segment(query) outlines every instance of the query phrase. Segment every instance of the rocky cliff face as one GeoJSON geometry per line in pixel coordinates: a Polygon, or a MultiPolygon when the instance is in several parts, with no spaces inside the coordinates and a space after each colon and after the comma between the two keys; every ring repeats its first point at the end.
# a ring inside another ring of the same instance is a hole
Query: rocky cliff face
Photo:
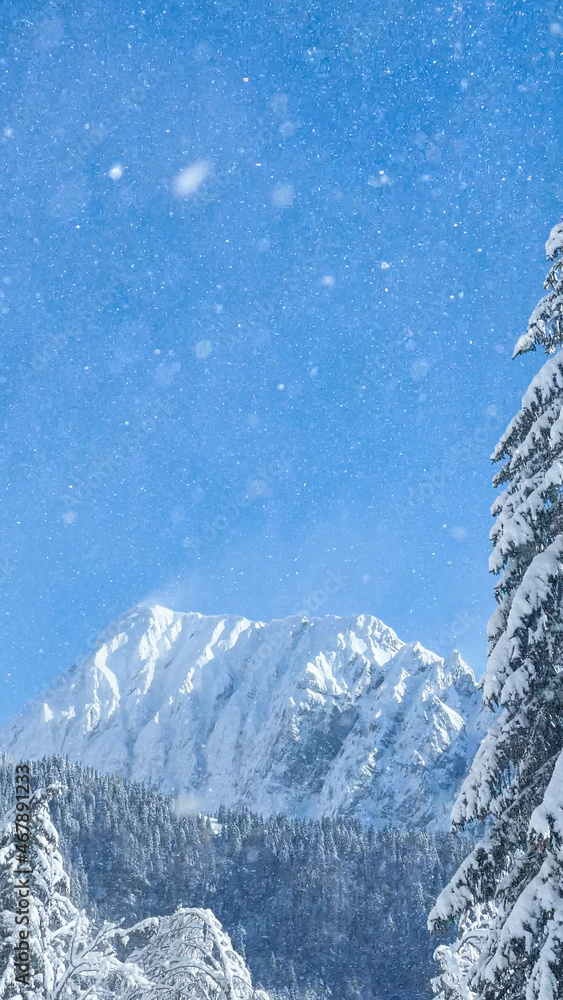
{"type": "Polygon", "coordinates": [[[184,807],[214,813],[220,805],[241,804],[264,814],[284,812],[294,816],[351,815],[377,827],[446,829],[454,796],[474,754],[484,728],[479,695],[472,672],[456,652],[444,660],[416,643],[403,644],[392,630],[372,616],[307,620],[297,616],[265,624],[238,617],[176,613],[158,606],[136,608],[108,628],[85,661],[65,673],[18,717],[0,731],[0,746],[19,759],[58,753],[104,772],[114,772],[179,796],[184,807]]]}

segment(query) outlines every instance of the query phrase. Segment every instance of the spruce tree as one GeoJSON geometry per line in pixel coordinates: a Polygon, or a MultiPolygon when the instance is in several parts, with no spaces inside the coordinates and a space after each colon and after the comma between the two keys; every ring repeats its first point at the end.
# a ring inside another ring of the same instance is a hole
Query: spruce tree
{"type": "Polygon", "coordinates": [[[29,806],[30,821],[24,856],[18,853],[15,834],[16,812],[12,809],[5,819],[0,842],[0,898],[2,902],[2,911],[0,915],[0,936],[2,940],[3,975],[0,981],[0,997],[20,996],[25,997],[47,996],[64,969],[64,939],[60,932],[73,918],[77,912],[69,898],[69,883],[58,848],[58,835],[51,822],[48,809],[48,799],[61,793],[62,787],[58,784],[33,792],[29,806]],[[30,972],[18,975],[13,962],[21,931],[25,934],[25,949],[29,956],[30,972]],[[25,915],[18,915],[18,885],[22,886],[25,905],[25,915]]]}
{"type": "Polygon", "coordinates": [[[104,1000],[115,997],[123,987],[141,989],[148,988],[150,984],[137,965],[118,960],[115,952],[114,939],[123,935],[116,925],[105,923],[94,931],[86,914],[77,910],[70,900],[70,885],[59,849],[59,837],[49,814],[49,801],[63,793],[61,783],[53,783],[49,787],[37,789],[30,797],[27,847],[23,864],[18,852],[14,834],[15,810],[11,809],[5,819],[0,838],[0,999],[9,1000],[104,1000]],[[18,923],[16,893],[22,878],[26,881],[26,923],[18,923]],[[22,975],[22,967],[17,964],[17,945],[23,928],[27,934],[26,945],[29,971],[22,975]],[[17,875],[23,866],[29,874],[17,875]]]}
{"type": "Polygon", "coordinates": [[[5,820],[0,833],[0,998],[17,995],[20,991],[16,983],[16,970],[14,966],[14,959],[19,936],[19,928],[16,924],[16,901],[15,884],[17,879],[15,874],[18,864],[14,833],[14,824],[15,814],[13,810],[5,820]]]}
{"type": "Polygon", "coordinates": [[[490,622],[488,666],[483,684],[483,699],[497,714],[475,758],[452,812],[453,827],[488,818],[486,833],[441,894],[428,921],[434,929],[453,917],[466,922],[469,913],[488,904],[495,915],[483,936],[481,951],[466,979],[471,993],[485,1000],[502,997],[508,1000],[555,1000],[563,995],[563,351],[563,226],[555,226],[546,245],[547,258],[553,262],[545,283],[546,293],[532,314],[527,331],[517,342],[514,357],[542,346],[550,357],[532,381],[520,408],[493,452],[492,461],[503,463],[492,482],[504,489],[493,506],[491,571],[499,576],[495,589],[497,608],[490,622]]]}

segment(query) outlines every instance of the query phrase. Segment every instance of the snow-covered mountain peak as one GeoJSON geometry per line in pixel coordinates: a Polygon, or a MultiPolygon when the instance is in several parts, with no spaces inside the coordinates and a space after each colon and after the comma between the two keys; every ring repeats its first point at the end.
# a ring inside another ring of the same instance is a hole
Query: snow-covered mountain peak
{"type": "Polygon", "coordinates": [[[157,605],[136,607],[110,625],[81,664],[62,674],[44,694],[0,732],[0,746],[19,759],[58,752],[105,772],[116,771],[129,779],[142,780],[174,794],[188,794],[205,812],[213,812],[222,804],[244,804],[262,813],[285,812],[301,816],[354,814],[377,826],[444,828],[458,783],[472,757],[481,727],[480,700],[472,672],[456,652],[444,660],[415,642],[405,644],[379,619],[365,615],[308,620],[298,615],[264,624],[233,615],[212,616],[177,612],[157,605]]]}

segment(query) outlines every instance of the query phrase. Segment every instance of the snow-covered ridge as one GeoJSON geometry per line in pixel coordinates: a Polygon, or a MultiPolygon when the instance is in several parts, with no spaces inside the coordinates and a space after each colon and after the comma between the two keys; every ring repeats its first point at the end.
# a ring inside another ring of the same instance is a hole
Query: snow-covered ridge
{"type": "Polygon", "coordinates": [[[158,606],[135,608],[108,628],[81,665],[63,673],[48,690],[0,731],[0,746],[18,759],[61,753],[74,761],[159,787],[164,792],[177,794],[185,807],[214,813],[221,804],[242,804],[262,813],[285,812],[295,816],[354,815],[375,826],[448,828],[451,804],[482,736],[481,700],[471,670],[455,652],[444,660],[416,643],[405,644],[378,619],[365,615],[346,618],[331,616],[311,621],[296,616],[266,624],[239,617],[178,613],[158,606]]]}

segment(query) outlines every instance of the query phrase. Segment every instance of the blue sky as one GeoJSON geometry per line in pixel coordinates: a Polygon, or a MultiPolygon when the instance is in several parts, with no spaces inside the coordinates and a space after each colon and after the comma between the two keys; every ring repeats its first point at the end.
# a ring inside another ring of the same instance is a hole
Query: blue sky
{"type": "Polygon", "coordinates": [[[416,639],[444,654],[456,645],[478,672],[485,662],[484,626],[492,608],[492,581],[487,574],[491,451],[542,358],[536,354],[510,362],[512,348],[542,290],[545,238],[562,213],[563,181],[560,160],[563,17],[556,3],[308,3],[241,3],[25,2],[1,5],[1,114],[0,405],[2,410],[0,536],[1,719],[5,719],[82,653],[110,620],[138,601],[153,599],[179,609],[271,619],[307,606],[312,614],[375,613],[407,640],[416,639]],[[181,191],[182,172],[194,165],[199,183],[181,191]],[[339,580],[330,596],[321,593],[329,572],[339,580]]]}

